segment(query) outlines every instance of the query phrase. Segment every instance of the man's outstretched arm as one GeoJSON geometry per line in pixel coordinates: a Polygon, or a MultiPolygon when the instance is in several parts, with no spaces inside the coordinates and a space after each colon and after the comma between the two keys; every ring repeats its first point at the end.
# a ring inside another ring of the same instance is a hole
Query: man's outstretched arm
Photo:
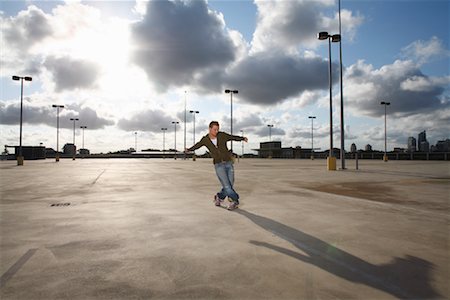
{"type": "Polygon", "coordinates": [[[203,145],[204,147],[204,143],[202,138],[201,140],[191,147],[190,148],[186,148],[185,150],[186,152],[190,152],[198,149],[202,147],[203,145]]]}
{"type": "Polygon", "coordinates": [[[227,140],[239,141],[243,141],[248,142],[248,138],[246,137],[239,136],[235,135],[231,135],[227,133],[225,133],[227,138],[227,140]]]}

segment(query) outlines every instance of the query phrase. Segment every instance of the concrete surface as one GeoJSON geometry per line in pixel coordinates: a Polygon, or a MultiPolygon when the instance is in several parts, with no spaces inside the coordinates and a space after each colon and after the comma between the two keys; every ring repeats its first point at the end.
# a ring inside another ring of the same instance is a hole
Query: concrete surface
{"type": "MultiPolygon", "coordinates": [[[[0,299],[304,299],[377,299],[410,298],[418,299],[449,298],[449,208],[450,162],[360,161],[361,170],[326,171],[326,160],[243,160],[235,164],[237,189],[242,199],[242,207],[234,212],[212,206],[212,197],[219,185],[210,160],[187,161],[167,159],[80,159],[68,160],[25,161],[25,166],[17,167],[13,161],[0,162],[1,225],[0,299]]],[[[354,162],[347,160],[348,168],[354,168],[354,162]]]]}

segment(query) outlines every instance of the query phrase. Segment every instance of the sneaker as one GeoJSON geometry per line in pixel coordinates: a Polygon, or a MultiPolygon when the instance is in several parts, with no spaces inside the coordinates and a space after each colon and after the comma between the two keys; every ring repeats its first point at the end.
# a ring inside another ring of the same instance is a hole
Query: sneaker
{"type": "Polygon", "coordinates": [[[238,208],[239,203],[234,201],[230,203],[227,209],[231,211],[237,208],[238,208]]]}
{"type": "Polygon", "coordinates": [[[223,200],[225,199],[220,199],[217,194],[214,196],[214,202],[215,206],[221,206],[221,202],[225,201],[223,200]]]}

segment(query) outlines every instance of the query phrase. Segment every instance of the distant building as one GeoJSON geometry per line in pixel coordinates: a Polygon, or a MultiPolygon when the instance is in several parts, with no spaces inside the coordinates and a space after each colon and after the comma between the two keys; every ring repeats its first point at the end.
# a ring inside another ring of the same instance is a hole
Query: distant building
{"type": "Polygon", "coordinates": [[[425,130],[421,132],[420,132],[418,136],[417,145],[419,149],[420,152],[420,147],[421,143],[427,141],[426,136],[426,131],[425,130]]]}
{"type": "Polygon", "coordinates": [[[90,153],[89,149],[83,149],[83,148],[79,150],[79,153],[82,155],[89,155],[90,153]]]}
{"type": "Polygon", "coordinates": [[[372,151],[372,146],[369,144],[368,143],[365,147],[365,151],[368,152],[372,152],[373,150],[372,151]]]}
{"type": "Polygon", "coordinates": [[[405,148],[395,147],[394,146],[393,152],[398,153],[402,153],[406,152],[406,149],[405,148]]]}
{"type": "Polygon", "coordinates": [[[352,142],[351,147],[350,149],[351,153],[356,153],[357,151],[357,147],[355,143],[353,143],[352,142]]]}
{"type": "Polygon", "coordinates": [[[429,152],[430,148],[429,142],[428,141],[424,141],[420,143],[419,147],[419,151],[422,152],[429,152]]]}
{"type": "Polygon", "coordinates": [[[68,143],[64,145],[63,149],[63,153],[66,155],[75,155],[76,153],[76,146],[74,144],[68,143]]]}
{"type": "Polygon", "coordinates": [[[409,137],[408,140],[408,152],[416,152],[417,150],[416,139],[413,137],[409,137]]]}
{"type": "Polygon", "coordinates": [[[298,146],[294,148],[295,147],[284,147],[283,149],[280,141],[272,141],[270,142],[264,142],[260,143],[260,149],[253,149],[258,152],[258,157],[261,158],[303,158],[310,157],[312,152],[312,148],[303,148],[298,146]]]}
{"type": "MultiPolygon", "coordinates": [[[[46,158],[45,153],[45,147],[43,146],[22,146],[22,156],[23,156],[25,160],[29,160],[44,159],[46,158]]],[[[15,150],[15,155],[16,159],[19,154],[20,148],[19,146],[14,146],[15,150]]]]}
{"type": "Polygon", "coordinates": [[[447,140],[442,140],[437,142],[435,148],[434,146],[434,151],[437,152],[450,152],[450,139],[445,139],[447,140]]]}

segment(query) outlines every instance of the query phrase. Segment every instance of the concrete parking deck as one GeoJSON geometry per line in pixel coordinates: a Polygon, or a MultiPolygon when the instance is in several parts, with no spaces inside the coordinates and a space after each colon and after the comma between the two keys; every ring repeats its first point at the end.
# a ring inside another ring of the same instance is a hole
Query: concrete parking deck
{"type": "MultiPolygon", "coordinates": [[[[219,185],[210,160],[189,161],[166,159],[81,159],[74,161],[25,161],[25,166],[17,167],[13,161],[0,162],[1,197],[0,212],[1,240],[0,299],[256,299],[334,299],[449,298],[449,230],[450,162],[402,161],[360,161],[361,170],[326,171],[325,160],[242,160],[236,163],[236,188],[242,199],[242,207],[233,212],[214,207],[211,199],[219,185]]],[[[351,169],[354,162],[346,161],[351,169]]]]}

